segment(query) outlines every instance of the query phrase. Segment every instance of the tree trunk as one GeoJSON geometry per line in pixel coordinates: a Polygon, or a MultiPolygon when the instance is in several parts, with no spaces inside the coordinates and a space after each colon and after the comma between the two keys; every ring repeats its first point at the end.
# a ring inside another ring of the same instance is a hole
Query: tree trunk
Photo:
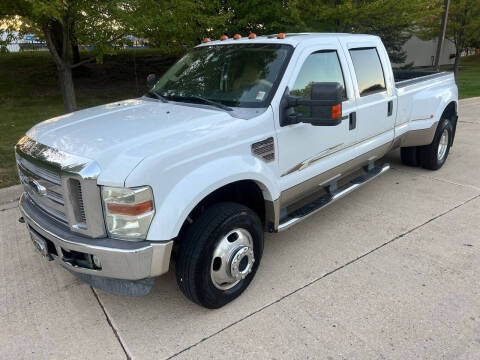
{"type": "Polygon", "coordinates": [[[440,62],[441,52],[445,36],[447,25],[448,17],[448,13],[450,4],[450,0],[444,0],[444,12],[442,18],[440,33],[438,38],[437,49],[435,59],[435,70],[438,71],[440,70],[440,62]]]}
{"type": "Polygon", "coordinates": [[[79,48],[78,44],[72,44],[72,50],[73,60],[73,64],[79,63],[80,61],[80,55],[79,48]]]}
{"type": "MultiPolygon", "coordinates": [[[[72,49],[72,44],[70,40],[71,36],[69,27],[61,24],[57,21],[54,21],[43,25],[43,31],[48,48],[57,67],[57,72],[64,108],[66,112],[71,112],[76,110],[77,106],[72,74],[72,57],[70,52],[72,49]]],[[[66,24],[68,21],[64,20],[66,24]]]]}
{"type": "Polygon", "coordinates": [[[460,57],[461,52],[459,50],[457,46],[456,52],[454,64],[454,74],[456,82],[458,83],[457,79],[459,67],[460,57]]]}
{"type": "Polygon", "coordinates": [[[65,67],[63,68],[58,68],[57,72],[58,76],[61,93],[65,111],[68,113],[76,110],[77,108],[75,92],[72,74],[72,69],[69,67],[65,67]]]}

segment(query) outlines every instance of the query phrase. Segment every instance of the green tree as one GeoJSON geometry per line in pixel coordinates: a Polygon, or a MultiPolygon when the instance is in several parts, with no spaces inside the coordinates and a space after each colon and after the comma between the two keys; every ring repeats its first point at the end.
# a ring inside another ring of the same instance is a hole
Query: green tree
{"type": "Polygon", "coordinates": [[[72,69],[85,63],[96,59],[100,61],[105,54],[110,53],[120,46],[124,35],[129,34],[128,22],[122,20],[128,19],[128,13],[122,6],[122,2],[115,0],[92,1],[86,0],[3,0],[0,4],[0,19],[16,19],[15,26],[21,31],[27,31],[35,32],[45,40],[56,66],[64,107],[67,112],[75,110],[77,106],[72,73],[72,69]],[[95,47],[91,57],[83,60],[75,59],[76,51],[78,44],[87,44],[95,47]]]}
{"type": "Polygon", "coordinates": [[[161,1],[155,0],[136,0],[127,2],[124,7],[128,8],[130,15],[129,20],[137,35],[148,39],[151,45],[164,51],[176,53],[182,52],[201,42],[204,37],[218,37],[224,30],[226,21],[230,18],[230,14],[224,11],[220,0],[165,0],[161,1]]]}
{"type": "Polygon", "coordinates": [[[360,0],[352,2],[352,9],[351,16],[347,19],[347,23],[351,26],[354,32],[374,34],[380,36],[385,45],[390,58],[391,62],[395,64],[401,64],[405,63],[407,55],[403,48],[406,41],[410,38],[412,33],[419,18],[429,10],[426,6],[427,1],[423,0],[404,0],[400,1],[390,0],[360,0]]]}
{"type": "Polygon", "coordinates": [[[126,42],[125,35],[141,36],[149,39],[151,44],[171,52],[182,51],[200,42],[201,37],[215,31],[219,32],[229,15],[222,13],[221,0],[133,0],[129,1],[113,0],[2,0],[0,4],[0,19],[11,19],[17,16],[16,26],[37,33],[45,39],[49,50],[56,65],[64,107],[67,112],[75,110],[77,106],[72,75],[72,69],[92,60],[102,61],[104,55],[113,53],[126,42]],[[78,49],[79,44],[93,47],[89,58],[80,60],[78,49]]]}
{"type": "MultiPolygon", "coordinates": [[[[453,42],[456,47],[456,51],[454,65],[454,74],[457,79],[460,58],[463,53],[471,46],[476,43],[480,43],[480,1],[476,0],[451,0],[449,9],[446,33],[446,38],[453,42]]],[[[433,39],[438,37],[440,29],[441,16],[441,12],[439,11],[434,14],[424,17],[419,24],[419,29],[418,34],[420,38],[427,39],[433,39]]]]}
{"type": "Polygon", "coordinates": [[[259,35],[269,34],[283,32],[293,32],[302,30],[303,23],[301,19],[298,4],[299,0],[287,0],[267,2],[260,0],[224,0],[222,3],[222,8],[221,12],[229,16],[224,28],[225,32],[231,35],[237,33],[245,35],[252,33],[259,35]]]}
{"type": "Polygon", "coordinates": [[[406,53],[401,49],[406,41],[410,38],[418,20],[432,10],[427,6],[430,0],[304,0],[300,0],[298,6],[304,24],[305,30],[309,31],[361,33],[374,34],[381,37],[386,47],[392,62],[396,64],[403,64],[406,59],[406,53]]]}

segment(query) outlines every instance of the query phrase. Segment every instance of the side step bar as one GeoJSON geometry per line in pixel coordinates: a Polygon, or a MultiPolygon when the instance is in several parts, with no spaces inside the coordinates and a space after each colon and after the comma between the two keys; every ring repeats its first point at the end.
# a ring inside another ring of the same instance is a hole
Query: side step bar
{"type": "Polygon", "coordinates": [[[373,179],[389,170],[391,165],[387,164],[382,164],[384,165],[374,167],[367,171],[366,173],[359,176],[352,180],[348,183],[334,191],[319,197],[313,201],[287,215],[280,223],[278,229],[279,232],[287,229],[297,223],[305,219],[334,202],[342,198],[351,192],[372,180],[373,179]]]}

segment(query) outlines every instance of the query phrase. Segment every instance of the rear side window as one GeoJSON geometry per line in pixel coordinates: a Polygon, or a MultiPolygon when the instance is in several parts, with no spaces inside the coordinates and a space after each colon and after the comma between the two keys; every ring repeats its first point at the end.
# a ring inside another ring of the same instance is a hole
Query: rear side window
{"type": "Polygon", "coordinates": [[[386,90],[385,84],[385,80],[382,65],[376,48],[360,48],[358,49],[350,49],[350,53],[356,74],[360,96],[364,96],[386,90]]]}

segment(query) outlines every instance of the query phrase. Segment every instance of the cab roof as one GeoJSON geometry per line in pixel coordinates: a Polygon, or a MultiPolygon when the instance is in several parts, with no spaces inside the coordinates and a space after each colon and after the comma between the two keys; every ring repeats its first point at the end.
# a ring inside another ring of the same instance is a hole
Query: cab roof
{"type": "Polygon", "coordinates": [[[249,39],[248,35],[236,40],[233,37],[226,40],[221,40],[217,39],[199,44],[197,47],[202,46],[220,45],[233,44],[259,43],[276,44],[288,44],[295,47],[303,41],[316,39],[321,40],[334,37],[337,38],[352,38],[352,40],[368,40],[377,39],[378,37],[373,35],[361,34],[337,33],[286,33],[284,38],[277,38],[277,34],[257,36],[253,39],[249,39]]]}

